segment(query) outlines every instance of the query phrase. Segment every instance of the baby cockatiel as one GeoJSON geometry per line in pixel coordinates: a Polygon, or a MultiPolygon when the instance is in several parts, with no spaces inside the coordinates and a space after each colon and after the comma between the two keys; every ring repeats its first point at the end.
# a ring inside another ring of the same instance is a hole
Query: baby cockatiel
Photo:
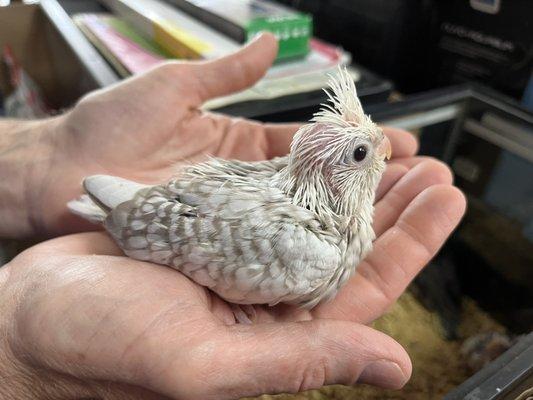
{"type": "MultiPolygon", "coordinates": [[[[229,302],[237,304],[277,304],[281,302],[310,308],[332,297],[354,272],[358,264],[371,249],[374,236],[372,226],[373,204],[376,188],[385,167],[385,159],[390,157],[390,143],[380,128],[365,115],[357,97],[354,82],[346,70],[339,70],[338,75],[330,80],[329,104],[323,106],[310,123],[300,128],[294,137],[288,156],[266,161],[250,162],[216,159],[188,167],[180,176],[164,184],[152,186],[137,183],[116,177],[99,175],[86,178],[83,183],[87,196],[69,204],[72,211],[92,221],[100,221],[128,256],[169,266],[178,270],[199,284],[207,287],[229,302]]],[[[236,312],[239,322],[250,322],[245,314],[236,312]]]]}

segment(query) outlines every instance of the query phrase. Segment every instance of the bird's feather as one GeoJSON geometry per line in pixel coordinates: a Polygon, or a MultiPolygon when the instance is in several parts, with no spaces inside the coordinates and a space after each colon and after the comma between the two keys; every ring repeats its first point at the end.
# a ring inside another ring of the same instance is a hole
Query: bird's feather
{"type": "Polygon", "coordinates": [[[310,308],[334,296],[353,273],[357,265],[371,248],[373,239],[372,218],[374,193],[385,164],[376,149],[383,137],[382,133],[363,112],[352,81],[347,71],[341,69],[330,85],[330,104],[315,116],[314,123],[302,127],[295,135],[289,156],[263,161],[250,162],[212,158],[205,162],[187,167],[178,177],[164,184],[148,186],[116,177],[98,175],[87,178],[83,183],[88,196],[69,205],[73,211],[94,221],[100,221],[129,257],[170,266],[180,271],[199,284],[209,288],[228,301],[241,304],[275,304],[282,302],[310,308]],[[366,160],[354,160],[354,149],[364,145],[366,160]]]}
{"type": "Polygon", "coordinates": [[[324,295],[328,294],[328,284],[334,273],[330,266],[340,263],[341,251],[339,238],[322,229],[314,214],[293,204],[279,189],[265,185],[259,188],[253,185],[253,180],[249,178],[249,186],[221,180],[176,180],[165,186],[157,186],[139,192],[133,199],[120,204],[110,212],[104,224],[127,254],[135,258],[172,266],[202,285],[209,287],[228,301],[244,304],[264,303],[275,304],[281,301],[303,305],[322,297],[317,293],[322,287],[324,295]],[[316,268],[307,268],[311,264],[316,268]]]}

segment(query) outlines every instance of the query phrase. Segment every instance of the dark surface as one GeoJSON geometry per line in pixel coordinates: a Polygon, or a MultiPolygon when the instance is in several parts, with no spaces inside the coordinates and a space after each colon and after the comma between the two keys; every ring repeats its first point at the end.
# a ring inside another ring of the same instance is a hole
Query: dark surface
{"type": "Polygon", "coordinates": [[[221,15],[211,11],[203,7],[198,6],[194,3],[187,0],[170,0],[170,2],[191,16],[201,21],[210,26],[239,43],[244,43],[246,40],[246,31],[245,27],[226,19],[221,15]]]}
{"type": "Polygon", "coordinates": [[[91,12],[89,13],[102,12],[110,12],[105,6],[94,0],[60,0],[58,1],[67,13],[67,14],[72,15],[78,13],[91,12]]]}
{"type": "Polygon", "coordinates": [[[457,273],[457,264],[449,252],[443,252],[441,256],[432,261],[415,280],[411,286],[411,290],[416,297],[427,309],[435,312],[439,316],[440,322],[447,340],[458,340],[458,329],[460,322],[463,293],[459,276],[457,273]]]}
{"type": "MultiPolygon", "coordinates": [[[[464,126],[464,122],[475,120],[481,122],[488,113],[497,113],[504,120],[522,127],[522,139],[527,139],[533,129],[533,114],[521,108],[511,100],[489,89],[468,86],[430,92],[427,103],[424,95],[415,96],[402,104],[389,106],[379,117],[396,117],[405,109],[414,114],[449,104],[459,104],[461,109],[455,121],[424,128],[421,139],[421,154],[436,156],[450,164],[456,173],[455,181],[468,197],[469,205],[465,218],[450,240],[435,259],[414,282],[423,303],[438,312],[448,335],[453,336],[457,322],[454,314],[458,297],[466,295],[476,300],[482,307],[514,333],[526,333],[533,330],[533,272],[532,267],[533,245],[529,231],[533,220],[533,214],[527,206],[532,201],[533,181],[527,178],[533,166],[531,162],[514,155],[510,156],[511,152],[470,133],[464,126]],[[479,170],[474,179],[468,180],[456,162],[460,159],[466,161],[479,170]],[[427,129],[438,133],[437,137],[427,133],[427,129]],[[518,162],[501,162],[515,159],[522,161],[518,162]],[[456,125],[457,129],[449,130],[450,125],[456,125]]],[[[510,132],[498,131],[498,136],[516,144],[520,143],[519,137],[508,136],[510,132]]]]}
{"type": "MultiPolygon", "coordinates": [[[[516,98],[521,98],[533,67],[533,12],[531,0],[500,1],[499,11],[493,14],[476,10],[471,6],[471,2],[464,0],[439,0],[434,3],[439,17],[438,37],[433,58],[438,61],[434,64],[434,84],[439,85],[476,80],[516,98]]],[[[483,0],[475,0],[476,3],[483,3],[483,0]]],[[[484,1],[488,4],[497,2],[484,1]]]]}
{"type": "Polygon", "coordinates": [[[333,43],[341,45],[354,55],[354,61],[394,81],[397,88],[404,93],[411,93],[431,88],[432,74],[430,66],[430,50],[435,47],[438,21],[434,7],[435,0],[281,0],[282,3],[294,6],[313,15],[316,35],[333,43]]]}
{"type": "Polygon", "coordinates": [[[284,3],[313,14],[317,34],[327,40],[343,46],[353,54],[356,62],[392,80],[396,88],[405,93],[412,93],[469,81],[476,81],[497,89],[518,99],[522,95],[533,66],[533,33],[532,6],[530,0],[498,1],[501,5],[499,12],[492,14],[474,9],[472,3],[492,3],[487,0],[279,0],[284,3]]]}
{"type": "MultiPolygon", "coordinates": [[[[450,339],[456,335],[461,298],[468,296],[514,334],[533,332],[533,290],[532,267],[533,245],[528,228],[533,221],[533,214],[519,204],[531,204],[533,180],[527,178],[532,167],[531,157],[527,161],[501,163],[509,158],[510,150],[473,135],[465,125],[466,121],[477,121],[482,125],[487,114],[493,114],[520,128],[520,136],[514,136],[504,129],[495,130],[496,136],[504,138],[514,145],[526,143],[533,133],[533,114],[520,107],[512,100],[492,90],[480,87],[465,86],[452,89],[439,90],[410,98],[402,104],[389,106],[380,113],[380,106],[376,106],[378,116],[386,119],[398,117],[404,112],[414,114],[451,104],[459,104],[460,110],[455,120],[422,129],[421,153],[437,156],[455,167],[459,157],[475,165],[481,171],[472,179],[466,179],[461,170],[454,181],[467,194],[469,206],[464,220],[434,260],[416,279],[413,286],[416,295],[426,307],[436,311],[446,334],[450,339]],[[505,164],[505,174],[499,173],[505,164]]],[[[530,335],[446,396],[446,400],[518,399],[520,394],[533,386],[533,334],[530,335]]]]}
{"type": "Polygon", "coordinates": [[[470,378],[457,388],[445,396],[444,400],[501,400],[505,399],[514,400],[527,400],[519,395],[533,388],[533,333],[523,337],[523,338],[509,350],[486,367],[470,378]]]}
{"type": "MultiPolygon", "coordinates": [[[[323,90],[297,94],[276,99],[256,101],[249,101],[245,103],[235,104],[215,110],[218,112],[265,121],[275,122],[308,121],[319,108],[321,103],[325,102],[327,98],[323,90]]],[[[390,82],[385,80],[365,69],[355,66],[361,74],[361,78],[357,83],[358,94],[362,102],[365,107],[375,104],[385,104],[392,90],[392,86],[390,82]]]]}

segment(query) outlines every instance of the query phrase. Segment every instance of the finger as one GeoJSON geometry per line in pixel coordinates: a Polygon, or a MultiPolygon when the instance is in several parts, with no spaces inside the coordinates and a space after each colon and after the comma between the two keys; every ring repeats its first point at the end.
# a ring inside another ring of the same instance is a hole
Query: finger
{"type": "Polygon", "coordinates": [[[241,91],[253,85],[262,78],[274,61],[277,55],[278,49],[277,41],[271,33],[264,33],[237,52],[214,61],[199,63],[182,64],[191,68],[184,69],[184,77],[194,84],[192,95],[196,96],[193,106],[198,106],[207,100],[241,91]]]}
{"type": "Polygon", "coordinates": [[[435,160],[435,158],[427,156],[410,156],[412,157],[392,158],[389,162],[388,160],[387,165],[401,165],[407,168],[407,169],[411,169],[423,162],[429,160],[435,160]]]}
{"type": "MultiPolygon", "coordinates": [[[[374,230],[378,238],[386,229],[393,225],[404,210],[417,195],[430,186],[438,184],[451,184],[452,180],[452,175],[450,169],[443,163],[433,159],[427,159],[416,165],[392,186],[375,206],[374,221],[374,230]]],[[[402,165],[397,165],[397,168],[407,168],[402,165]]]]}
{"type": "Polygon", "coordinates": [[[299,392],[329,384],[345,384],[366,383],[386,388],[400,388],[406,383],[411,373],[411,364],[408,356],[403,348],[391,338],[384,334],[365,326],[344,321],[321,320],[302,322],[258,324],[249,326],[237,325],[232,327],[229,334],[225,335],[224,342],[219,344],[222,348],[211,356],[219,366],[206,377],[212,385],[212,396],[218,396],[222,398],[235,398],[271,393],[299,392]]]}
{"type": "Polygon", "coordinates": [[[317,317],[346,318],[362,323],[368,323],[383,313],[399,296],[411,281],[432,258],[458,224],[464,213],[466,205],[464,195],[455,187],[448,185],[436,185],[428,188],[418,195],[403,212],[394,226],[389,229],[375,241],[373,252],[359,265],[355,275],[332,302],[318,309],[316,313],[317,317]]]}
{"type": "Polygon", "coordinates": [[[425,156],[415,156],[413,157],[404,157],[396,158],[392,161],[391,162],[402,165],[406,166],[407,168],[411,168],[424,161],[429,160],[433,160],[434,158],[433,157],[425,156]]]}
{"type": "Polygon", "coordinates": [[[415,137],[410,133],[404,130],[396,128],[388,127],[382,127],[384,133],[389,139],[391,143],[392,149],[392,157],[395,158],[410,157],[417,153],[418,147],[418,143],[415,137]]]}
{"type": "Polygon", "coordinates": [[[380,237],[375,244],[375,249],[362,265],[358,272],[361,277],[372,285],[381,296],[384,308],[388,307],[405,289],[410,282],[431,259],[456,227],[464,214],[466,203],[464,196],[457,188],[449,185],[436,185],[427,189],[418,196],[401,215],[396,224],[380,237]]]}
{"type": "Polygon", "coordinates": [[[386,193],[408,172],[408,168],[402,165],[397,165],[392,163],[388,164],[379,184],[377,189],[375,198],[375,202],[379,202],[386,193]]]}
{"type": "Polygon", "coordinates": [[[289,153],[291,143],[294,135],[303,124],[293,123],[291,124],[265,124],[264,127],[265,136],[267,144],[267,158],[283,156],[289,153]]]}

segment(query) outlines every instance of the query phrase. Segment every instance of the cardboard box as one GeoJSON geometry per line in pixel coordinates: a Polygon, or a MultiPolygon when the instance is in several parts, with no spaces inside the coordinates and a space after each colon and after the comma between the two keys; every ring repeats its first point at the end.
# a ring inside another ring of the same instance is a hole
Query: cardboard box
{"type": "MultiPolygon", "coordinates": [[[[60,109],[71,106],[79,97],[91,90],[116,82],[117,76],[89,43],[56,1],[43,0],[41,4],[15,4],[5,7],[0,7],[0,50],[6,45],[10,46],[16,59],[42,90],[47,103],[54,109],[60,109]]],[[[11,90],[6,69],[0,67],[0,90],[7,95],[11,90]]]]}

